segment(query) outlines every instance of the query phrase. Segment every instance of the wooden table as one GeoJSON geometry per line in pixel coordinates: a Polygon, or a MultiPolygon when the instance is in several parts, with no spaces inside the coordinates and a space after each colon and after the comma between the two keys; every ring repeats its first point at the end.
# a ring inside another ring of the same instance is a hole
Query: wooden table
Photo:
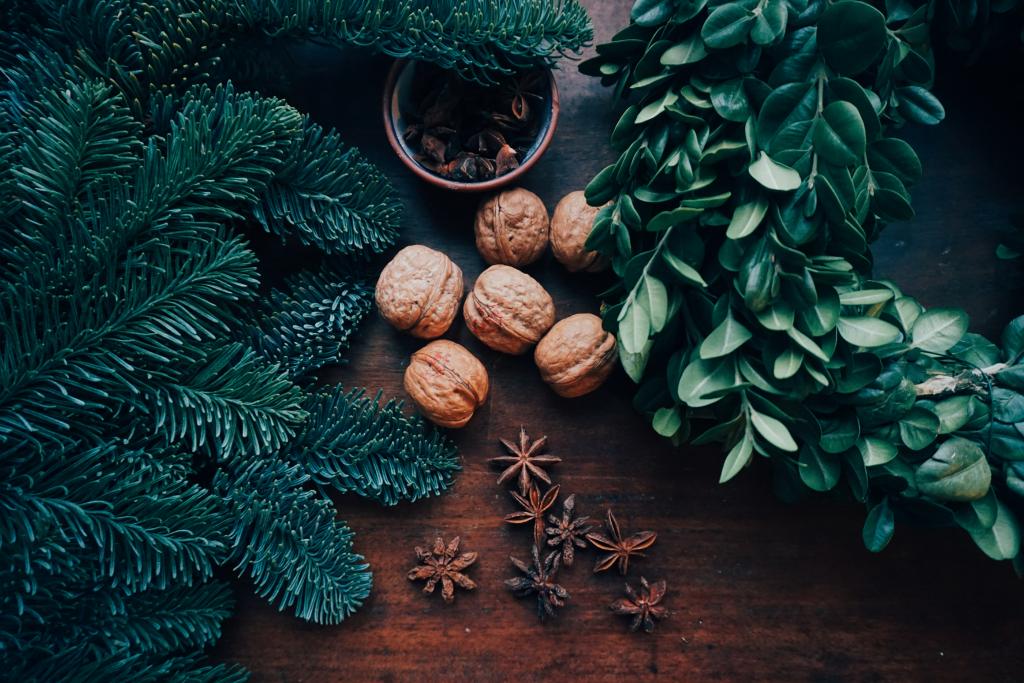
{"type": "MultiPolygon", "coordinates": [[[[484,349],[458,321],[450,336],[480,355],[492,378],[492,397],[467,428],[454,433],[465,466],[452,490],[441,498],[386,509],[348,496],[336,499],[342,515],[357,532],[356,546],[374,568],[374,591],[364,608],[339,627],[314,627],[277,611],[239,584],[239,606],[214,657],[241,662],[252,670],[254,681],[726,680],[844,681],[909,680],[1021,680],[1024,675],[1024,587],[1008,566],[986,559],[962,532],[899,527],[890,548],[877,557],[863,549],[859,535],[864,511],[858,504],[818,497],[790,507],[772,496],[767,467],[760,463],[724,487],[716,484],[722,456],[713,448],[671,448],[630,407],[631,385],[621,372],[595,394],[576,400],[559,399],[543,385],[529,357],[511,358],[484,349]],[[498,436],[513,436],[522,422],[533,435],[549,434],[551,450],[565,460],[552,470],[564,493],[576,493],[582,511],[599,516],[611,505],[626,530],[653,529],[660,535],[649,557],[636,563],[630,580],[667,578],[670,616],[652,635],[628,633],[626,620],[608,612],[624,583],[617,574],[591,575],[594,552],[587,552],[561,579],[573,597],[556,620],[540,624],[529,601],[515,601],[501,583],[514,574],[507,555],[528,556],[529,532],[500,521],[515,506],[485,461],[499,453],[498,436]],[[429,544],[437,534],[462,536],[464,547],[481,555],[471,572],[479,590],[459,593],[450,607],[406,580],[416,545],[429,544]]],[[[925,177],[913,191],[917,219],[891,227],[876,248],[879,275],[892,278],[927,304],[966,307],[977,330],[993,335],[1023,307],[1021,267],[995,261],[996,231],[1019,204],[1020,92],[995,100],[995,83],[954,65],[955,57],[940,62],[940,93],[948,108],[948,121],[937,129],[907,131],[924,162],[925,177]]],[[[436,191],[415,179],[391,154],[379,118],[380,89],[389,60],[364,55],[323,58],[298,75],[293,101],[320,123],[338,127],[393,179],[406,207],[404,241],[445,250],[463,269],[469,283],[484,268],[471,238],[475,199],[436,191]]],[[[613,117],[607,92],[567,63],[558,75],[563,109],[553,145],[524,183],[552,208],[567,191],[581,188],[611,158],[606,139],[613,117]]],[[[330,374],[330,379],[400,397],[403,367],[417,343],[374,319],[364,326],[347,365],[330,374]]],[[[596,309],[601,278],[568,275],[550,256],[529,271],[552,292],[560,316],[596,309]]],[[[598,41],[605,40],[627,21],[629,2],[590,1],[598,41]]],[[[274,267],[285,271],[309,258],[306,251],[284,253],[274,267]]]]}

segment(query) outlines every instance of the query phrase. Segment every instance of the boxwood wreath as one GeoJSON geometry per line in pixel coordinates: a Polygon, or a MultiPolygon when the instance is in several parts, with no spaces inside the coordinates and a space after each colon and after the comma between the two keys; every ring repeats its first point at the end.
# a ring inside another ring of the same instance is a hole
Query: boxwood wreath
{"type": "Polygon", "coordinates": [[[283,101],[231,86],[228,75],[253,83],[292,40],[371,46],[392,55],[430,60],[481,81],[579,49],[590,40],[589,19],[575,0],[354,0],[326,3],[313,0],[1,0],[0,5],[0,522],[0,655],[6,679],[22,681],[237,681],[246,677],[241,668],[202,662],[202,651],[217,639],[234,603],[225,576],[231,569],[250,578],[258,595],[308,621],[337,624],[360,605],[370,589],[371,575],[327,493],[352,492],[388,505],[441,493],[459,467],[453,443],[379,396],[314,384],[317,369],[339,360],[372,305],[372,287],[357,272],[361,263],[394,243],[401,208],[385,178],[358,153],[283,101]],[[261,291],[257,256],[236,229],[246,224],[316,248],[325,256],[322,267],[261,291]]]}
{"type": "Polygon", "coordinates": [[[1015,4],[887,1],[883,8],[858,0],[637,0],[630,24],[580,67],[630,102],[610,135],[619,159],[599,173],[587,187],[588,201],[605,207],[596,218],[588,245],[611,257],[618,284],[605,294],[604,325],[618,335],[622,365],[639,387],[634,401],[658,433],[678,443],[722,442],[726,453],[719,481],[729,481],[759,455],[771,460],[776,491],[786,500],[838,489],[867,505],[862,541],[872,551],[881,551],[893,536],[896,520],[961,527],[987,556],[1022,567],[1019,519],[1024,503],[1024,316],[1011,321],[997,344],[969,331],[967,314],[954,308],[925,308],[891,282],[873,279],[870,243],[888,222],[913,216],[908,189],[923,173],[916,153],[892,131],[906,122],[936,125],[945,113],[929,90],[934,72],[929,40],[933,31],[964,47],[986,32],[988,14],[1016,12],[1015,4]]]}

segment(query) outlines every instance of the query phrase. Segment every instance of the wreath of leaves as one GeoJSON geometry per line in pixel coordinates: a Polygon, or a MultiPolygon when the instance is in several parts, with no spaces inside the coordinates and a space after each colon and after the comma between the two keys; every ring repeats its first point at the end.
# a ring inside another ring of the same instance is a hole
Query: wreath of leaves
{"type": "MultiPolygon", "coordinates": [[[[726,452],[720,482],[739,474],[757,454],[772,461],[778,494],[790,501],[812,492],[843,490],[868,508],[862,540],[874,552],[888,545],[897,519],[962,527],[988,556],[1020,566],[1020,518],[1024,481],[1024,316],[1010,323],[998,345],[968,330],[967,314],[951,307],[926,309],[891,282],[873,279],[870,243],[888,222],[914,216],[908,189],[923,173],[916,153],[892,131],[906,122],[929,125],[942,121],[944,109],[929,89],[933,78],[932,31],[963,38],[981,30],[977,9],[969,0],[960,7],[975,13],[946,12],[938,3],[886,2],[884,8],[859,0],[637,0],[630,24],[580,67],[630,102],[611,133],[611,144],[621,155],[588,184],[587,200],[600,210],[587,245],[611,257],[618,284],[605,294],[604,325],[618,335],[621,364],[639,387],[634,401],[658,433],[678,443],[723,442],[726,452]]],[[[984,11],[1016,12],[1012,1],[984,11]]]]}

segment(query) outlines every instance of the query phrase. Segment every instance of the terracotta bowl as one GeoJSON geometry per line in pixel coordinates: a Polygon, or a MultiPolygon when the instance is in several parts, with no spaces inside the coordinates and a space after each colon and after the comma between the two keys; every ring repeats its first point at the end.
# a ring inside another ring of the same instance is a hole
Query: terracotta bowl
{"type": "Polygon", "coordinates": [[[536,139],[524,154],[519,167],[501,176],[481,182],[459,182],[437,175],[417,162],[414,156],[416,152],[405,141],[402,134],[406,127],[402,112],[408,105],[407,99],[418,63],[412,60],[400,59],[395,61],[389,72],[384,90],[382,106],[385,130],[389,143],[403,163],[419,177],[433,185],[451,190],[466,192],[490,191],[514,183],[536,163],[548,148],[555,130],[559,112],[559,96],[553,73],[549,68],[547,72],[550,89],[536,139]]]}

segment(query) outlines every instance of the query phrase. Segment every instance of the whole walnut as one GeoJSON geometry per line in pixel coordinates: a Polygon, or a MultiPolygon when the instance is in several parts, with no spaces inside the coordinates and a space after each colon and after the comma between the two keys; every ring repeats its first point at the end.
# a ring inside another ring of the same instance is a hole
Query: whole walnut
{"type": "Polygon", "coordinates": [[[597,389],[610,375],[616,361],[616,341],[614,336],[603,329],[601,319],[596,315],[585,313],[570,316],[558,322],[536,346],[534,357],[543,379],[558,395],[570,398],[580,396],[597,389]]]}
{"type": "Polygon", "coordinates": [[[559,201],[552,218],[550,239],[554,257],[571,272],[585,271],[596,272],[607,268],[608,260],[597,252],[587,250],[584,245],[590,233],[596,216],[602,207],[592,207],[586,201],[584,191],[575,191],[568,194],[559,201]]]}
{"type": "Polygon", "coordinates": [[[525,273],[505,265],[495,265],[484,271],[478,278],[464,305],[464,316],[468,327],[475,336],[492,349],[515,355],[522,354],[539,341],[555,321],[555,308],[551,297],[537,281],[525,273]]]}
{"type": "Polygon", "coordinates": [[[530,191],[520,188],[515,188],[501,192],[483,200],[478,208],[474,226],[477,249],[487,263],[509,265],[519,267],[532,263],[539,259],[548,245],[549,221],[547,210],[539,197],[530,191]]]}
{"type": "Polygon", "coordinates": [[[403,249],[385,266],[376,284],[375,298],[377,306],[383,318],[396,328],[419,338],[429,339],[438,337],[446,332],[457,314],[463,291],[463,277],[461,269],[445,254],[422,245],[412,245],[403,249]]]}
{"type": "Polygon", "coordinates": [[[404,374],[404,387],[409,396],[431,422],[443,427],[456,428],[464,426],[472,417],[475,411],[486,401],[489,391],[489,380],[486,370],[479,360],[461,345],[448,340],[435,340],[414,353],[404,374]]]}

